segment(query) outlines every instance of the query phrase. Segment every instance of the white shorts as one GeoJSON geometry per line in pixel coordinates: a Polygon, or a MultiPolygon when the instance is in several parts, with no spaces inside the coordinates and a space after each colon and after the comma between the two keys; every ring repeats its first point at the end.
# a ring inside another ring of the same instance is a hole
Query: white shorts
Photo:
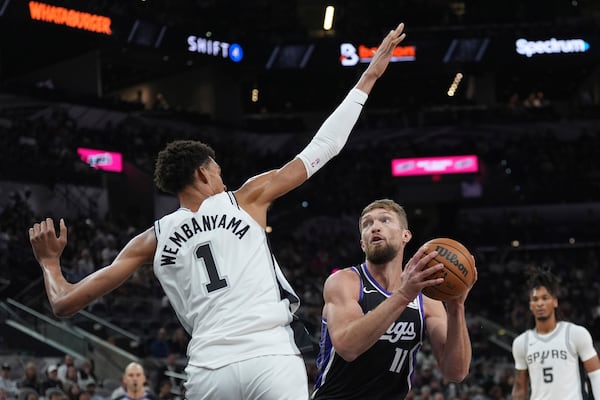
{"type": "Polygon", "coordinates": [[[218,400],[307,400],[309,396],[307,373],[303,358],[298,355],[273,355],[254,358],[231,364],[217,369],[210,369],[187,365],[186,370],[188,378],[185,384],[186,394],[186,400],[218,400]]]}

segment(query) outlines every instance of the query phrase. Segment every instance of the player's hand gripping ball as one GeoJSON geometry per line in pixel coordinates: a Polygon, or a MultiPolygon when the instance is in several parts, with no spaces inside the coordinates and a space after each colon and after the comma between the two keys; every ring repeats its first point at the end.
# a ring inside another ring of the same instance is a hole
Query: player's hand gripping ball
{"type": "Polygon", "coordinates": [[[459,242],[455,240],[447,238],[438,238],[428,241],[425,245],[428,253],[432,251],[437,251],[438,255],[428,263],[427,267],[441,263],[445,267],[430,278],[436,278],[443,277],[445,281],[437,285],[427,287],[422,290],[422,293],[431,298],[443,301],[451,300],[459,297],[465,293],[473,284],[476,277],[474,263],[472,256],[466,247],[459,242]]]}

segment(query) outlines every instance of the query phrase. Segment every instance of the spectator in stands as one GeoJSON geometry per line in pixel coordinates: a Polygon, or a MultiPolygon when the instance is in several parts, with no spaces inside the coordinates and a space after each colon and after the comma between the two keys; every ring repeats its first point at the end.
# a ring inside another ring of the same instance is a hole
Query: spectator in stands
{"type": "Polygon", "coordinates": [[[97,383],[97,379],[94,372],[94,366],[93,361],[86,359],[82,361],[77,373],[78,379],[77,383],[81,388],[85,388],[88,384],[93,383],[97,383]]]}
{"type": "Polygon", "coordinates": [[[185,357],[187,353],[187,348],[189,341],[189,336],[182,327],[177,327],[173,332],[169,341],[169,348],[170,352],[175,353],[181,357],[185,357]]]}
{"type": "Polygon", "coordinates": [[[122,396],[126,393],[126,385],[124,380],[124,376],[122,376],[121,379],[120,385],[114,388],[112,391],[110,398],[112,400],[114,400],[121,397],[122,396]]]}
{"type": "MultiPolygon", "coordinates": [[[[166,380],[170,382],[173,388],[179,389],[179,382],[182,380],[173,376],[167,375],[168,372],[176,374],[183,374],[183,369],[177,364],[177,360],[178,354],[171,351],[166,358],[164,365],[157,370],[155,381],[161,384],[166,380]]],[[[154,392],[159,393],[159,387],[157,386],[154,392]]]]}
{"type": "Polygon", "coordinates": [[[138,363],[132,362],[125,369],[123,379],[125,386],[125,394],[122,395],[116,398],[116,400],[128,400],[132,399],[139,400],[156,400],[156,396],[149,392],[146,385],[147,385],[144,368],[138,363]]]}
{"type": "Polygon", "coordinates": [[[24,400],[39,400],[40,396],[37,392],[33,391],[29,392],[27,392],[24,398],[24,400]]]}
{"type": "Polygon", "coordinates": [[[64,392],[60,389],[50,389],[45,392],[44,391],[46,400],[66,400],[66,396],[64,392]]]}
{"type": "Polygon", "coordinates": [[[77,383],[66,383],[65,392],[69,400],[78,400],[80,393],[83,392],[77,383]]]}
{"type": "Polygon", "coordinates": [[[4,391],[7,397],[12,397],[16,396],[18,388],[17,389],[17,384],[16,380],[10,378],[11,367],[8,362],[4,362],[1,367],[0,372],[0,389],[4,391]]]}
{"type": "Polygon", "coordinates": [[[74,282],[76,282],[95,271],[96,268],[95,263],[90,250],[87,247],[82,249],[78,258],[76,261],[74,270],[72,273],[72,278],[74,282]]]}
{"type": "Polygon", "coordinates": [[[75,365],[70,365],[67,367],[65,379],[63,381],[63,387],[69,387],[73,385],[76,385],[81,388],[83,387],[79,385],[79,378],[77,369],[75,365]]]}
{"type": "Polygon", "coordinates": [[[33,362],[28,362],[24,368],[24,375],[22,379],[18,383],[19,389],[30,388],[34,390],[39,394],[41,393],[41,382],[38,376],[38,370],[37,365],[33,362]]]}
{"type": "Polygon", "coordinates": [[[63,389],[63,383],[58,377],[58,368],[56,364],[50,364],[46,370],[46,378],[41,384],[40,394],[45,394],[47,389],[52,388],[63,389]]]}
{"type": "Polygon", "coordinates": [[[271,254],[265,233],[268,211],[273,201],[301,185],[342,150],[374,85],[387,68],[395,48],[404,38],[404,25],[400,24],[397,28],[389,31],[355,86],[321,127],[308,145],[293,159],[280,168],[250,178],[236,191],[227,191],[213,149],[201,142],[181,140],[169,143],[159,154],[156,164],[155,181],[160,189],[177,196],[181,207],[130,241],[109,266],[102,268],[75,284],[66,281],[61,271],[60,260],[67,241],[67,228],[64,220],[60,220],[60,237],[56,235],[54,221],[50,218],[35,224],[29,230],[30,241],[36,258],[42,269],[49,301],[56,316],[67,316],[79,311],[93,300],[119,287],[142,266],[155,261],[154,270],[186,330],[193,335],[189,346],[186,388],[187,396],[194,399],[243,397],[249,400],[260,394],[262,398],[306,399],[308,392],[306,369],[298,348],[293,342],[292,315],[300,301],[271,254]],[[243,382],[235,378],[241,369],[251,377],[243,382]],[[225,379],[231,384],[220,384],[225,379]]]}
{"type": "Polygon", "coordinates": [[[174,400],[178,397],[173,393],[172,392],[173,386],[171,382],[169,380],[165,379],[160,382],[158,386],[157,393],[156,391],[158,400],[174,400]]]}
{"type": "Polygon", "coordinates": [[[84,386],[79,386],[82,388],[82,392],[89,394],[90,398],[90,400],[104,400],[104,399],[101,395],[96,392],[97,387],[95,382],[90,381],[84,386]]]}
{"type": "Polygon", "coordinates": [[[169,343],[167,331],[164,327],[160,327],[157,332],[157,336],[152,339],[149,345],[149,355],[153,357],[161,358],[165,358],[169,353],[169,343]]]}
{"type": "Polygon", "coordinates": [[[63,358],[63,363],[61,363],[58,367],[58,378],[62,380],[64,382],[67,378],[67,370],[69,366],[75,366],[75,360],[73,356],[69,354],[65,354],[63,358]]]}
{"type": "Polygon", "coordinates": [[[92,397],[90,393],[86,391],[80,391],[78,395],[77,396],[77,400],[92,400],[92,397]]]}

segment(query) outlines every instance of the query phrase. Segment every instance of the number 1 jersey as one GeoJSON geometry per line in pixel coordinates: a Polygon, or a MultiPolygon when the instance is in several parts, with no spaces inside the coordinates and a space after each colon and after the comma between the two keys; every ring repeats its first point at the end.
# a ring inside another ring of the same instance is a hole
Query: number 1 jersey
{"type": "Polygon", "coordinates": [[[282,298],[281,287],[293,293],[271,253],[264,230],[250,215],[240,208],[232,192],[224,192],[204,200],[197,212],[181,208],[155,222],[154,226],[157,239],[157,247],[153,264],[154,272],[183,326],[191,336],[187,351],[190,365],[214,369],[235,362],[263,355],[299,354],[289,325],[292,320],[290,301],[282,298]]]}

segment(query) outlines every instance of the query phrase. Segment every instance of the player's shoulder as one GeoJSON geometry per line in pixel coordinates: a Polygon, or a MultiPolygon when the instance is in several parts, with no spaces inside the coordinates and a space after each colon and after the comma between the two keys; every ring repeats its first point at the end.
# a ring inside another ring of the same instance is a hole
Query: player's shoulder
{"type": "Polygon", "coordinates": [[[568,330],[570,336],[575,337],[585,337],[589,335],[591,335],[590,332],[585,326],[581,325],[568,321],[561,321],[560,323],[564,325],[566,331],[568,330]]]}
{"type": "Polygon", "coordinates": [[[360,274],[356,267],[346,267],[348,268],[338,269],[334,270],[327,278],[326,281],[331,281],[336,282],[340,281],[344,282],[349,281],[356,281],[360,280],[360,274]]]}
{"type": "Polygon", "coordinates": [[[329,293],[349,290],[354,292],[354,289],[360,287],[361,276],[357,272],[355,268],[351,267],[335,271],[330,275],[326,279],[324,287],[324,292],[329,293]]]}
{"type": "Polygon", "coordinates": [[[530,330],[529,329],[525,331],[524,331],[516,336],[513,340],[512,345],[513,349],[523,347],[527,339],[528,333],[529,335],[530,330]]]}

